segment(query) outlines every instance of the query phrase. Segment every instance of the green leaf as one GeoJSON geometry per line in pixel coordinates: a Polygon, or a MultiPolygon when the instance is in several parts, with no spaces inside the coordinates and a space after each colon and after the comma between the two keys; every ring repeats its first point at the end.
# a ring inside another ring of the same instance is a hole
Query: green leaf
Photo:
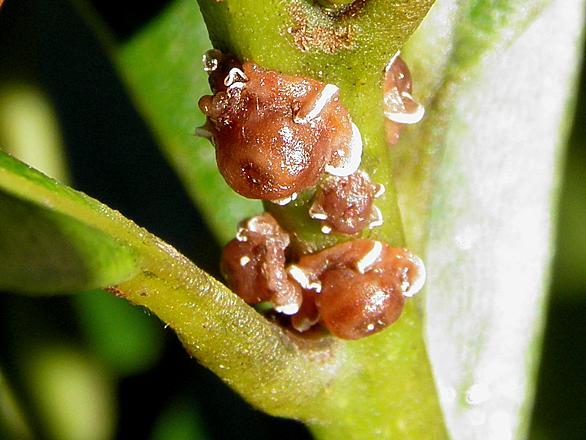
{"type": "Polygon", "coordinates": [[[153,367],[155,363],[159,361],[163,350],[163,331],[158,320],[139,309],[126,302],[109,295],[105,295],[100,291],[92,291],[75,296],[73,302],[79,316],[79,325],[85,336],[98,356],[120,375],[126,376],[140,373],[153,367]]]}
{"type": "Polygon", "coordinates": [[[115,380],[102,364],[77,348],[54,342],[50,343],[44,342],[26,348],[19,357],[25,387],[34,400],[35,409],[38,413],[47,438],[57,440],[74,440],[78,439],[97,440],[106,440],[114,436],[116,417],[115,380]]]}
{"type": "Polygon", "coordinates": [[[231,240],[239,220],[262,212],[261,203],[241,197],[229,188],[217,170],[214,148],[207,139],[194,137],[195,128],[204,124],[204,117],[196,107],[199,97],[210,93],[206,75],[201,62],[202,53],[212,48],[197,6],[193,0],[179,0],[122,47],[117,58],[120,70],[136,100],[137,104],[159,139],[161,148],[201,211],[209,226],[221,243],[231,240]]]}
{"type": "Polygon", "coordinates": [[[41,175],[0,151],[0,252],[0,289],[7,290],[46,293],[73,292],[97,288],[118,283],[129,278],[139,270],[140,258],[126,243],[112,237],[107,229],[99,226],[103,208],[90,199],[61,186],[54,181],[41,175]]]}
{"type": "Polygon", "coordinates": [[[203,427],[203,423],[198,413],[197,403],[194,399],[183,396],[175,396],[174,401],[165,406],[156,421],[149,440],[203,440],[211,438],[206,433],[203,427]]]}
{"type": "Polygon", "coordinates": [[[428,282],[425,309],[428,348],[449,431],[453,439],[498,438],[525,438],[534,390],[552,250],[553,213],[556,207],[557,173],[571,113],[575,77],[580,59],[580,43],[585,9],[582,1],[518,2],[475,1],[458,6],[440,0],[403,54],[413,68],[414,85],[425,84],[421,92],[428,103],[428,116],[423,125],[407,130],[400,146],[394,153],[399,199],[406,220],[408,241],[416,247],[427,249],[428,282]],[[441,58],[436,55],[435,35],[443,42],[441,58]]]}
{"type": "Polygon", "coordinates": [[[0,368],[0,433],[4,439],[16,439],[29,440],[33,439],[33,435],[27,423],[20,403],[16,398],[13,387],[9,384],[4,372],[0,368]]]}
{"type": "Polygon", "coordinates": [[[29,81],[9,82],[3,81],[0,87],[0,147],[13,156],[61,182],[68,181],[68,175],[63,144],[61,137],[56,114],[48,96],[42,90],[39,84],[29,81]]]}

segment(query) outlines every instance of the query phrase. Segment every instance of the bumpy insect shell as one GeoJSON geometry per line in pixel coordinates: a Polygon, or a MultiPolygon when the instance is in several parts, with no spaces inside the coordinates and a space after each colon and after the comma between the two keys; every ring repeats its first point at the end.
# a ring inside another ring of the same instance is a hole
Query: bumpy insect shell
{"type": "Polygon", "coordinates": [[[425,269],[421,260],[405,249],[392,247],[379,241],[359,239],[337,245],[315,254],[303,256],[295,266],[289,268],[289,273],[298,279],[304,289],[319,291],[315,298],[321,321],[334,335],[344,339],[358,339],[380,331],[397,320],[402,312],[405,298],[412,296],[420,290],[425,280],[425,269]]]}
{"type": "Polygon", "coordinates": [[[352,141],[353,129],[350,117],[346,109],[340,103],[336,92],[325,102],[318,105],[320,111],[312,112],[326,85],[316,80],[285,75],[262,69],[252,62],[245,62],[242,66],[243,76],[212,96],[203,97],[200,101],[200,108],[208,117],[206,128],[210,133],[216,148],[216,156],[219,170],[227,182],[235,191],[248,198],[271,200],[284,199],[316,184],[320,176],[334,155],[347,150],[352,141]]]}
{"type": "Polygon", "coordinates": [[[360,232],[369,225],[378,225],[383,221],[377,217],[381,214],[373,205],[374,199],[385,189],[380,185],[373,184],[364,172],[356,172],[349,176],[327,176],[319,186],[309,213],[310,217],[323,222],[322,231],[326,232],[330,229],[338,233],[353,235],[360,232]]]}
{"type": "Polygon", "coordinates": [[[289,236],[269,213],[265,213],[242,222],[237,236],[225,246],[222,254],[221,269],[228,282],[229,286],[245,301],[250,304],[255,304],[265,301],[270,301],[277,312],[288,314],[297,313],[301,305],[302,299],[302,289],[290,280],[285,270],[285,250],[289,244],[289,236]]]}

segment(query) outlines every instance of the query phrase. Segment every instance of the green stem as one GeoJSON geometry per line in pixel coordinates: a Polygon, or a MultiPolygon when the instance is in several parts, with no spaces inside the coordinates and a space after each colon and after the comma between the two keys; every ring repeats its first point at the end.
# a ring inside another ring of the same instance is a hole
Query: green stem
{"type": "MultiPolygon", "coordinates": [[[[394,3],[382,0],[358,1],[332,12],[307,1],[227,0],[221,2],[198,0],[215,47],[233,54],[244,60],[253,60],[263,67],[291,74],[313,77],[337,85],[341,90],[341,98],[361,132],[364,144],[362,168],[374,181],[386,185],[385,197],[376,201],[386,221],[382,227],[366,232],[364,236],[381,239],[398,247],[405,244],[384,130],[382,80],[385,65],[402,45],[431,6],[432,1],[417,1],[394,3]]],[[[415,302],[407,305],[399,322],[379,334],[357,341],[339,342],[337,372],[314,400],[306,402],[310,415],[303,418],[319,438],[379,438],[442,439],[446,434],[422,335],[422,320],[415,302]]],[[[304,194],[299,200],[284,207],[266,204],[266,209],[271,211],[285,228],[293,232],[302,250],[311,252],[349,238],[325,236],[307,214],[310,195],[304,194]]]]}
{"type": "Polygon", "coordinates": [[[178,334],[188,352],[256,406],[272,414],[285,417],[304,418],[307,403],[313,401],[336,372],[336,345],[331,338],[315,341],[300,341],[281,327],[271,323],[219,283],[207,277],[202,284],[202,272],[183,257],[170,251],[152,254],[141,273],[129,281],[118,285],[110,291],[152,311],[178,334]],[[183,268],[180,272],[175,269],[178,264],[183,268]]]}
{"type": "Polygon", "coordinates": [[[335,344],[328,339],[315,342],[300,342],[280,327],[268,321],[224,286],[201,270],[170,246],[95,200],[57,183],[5,154],[0,153],[0,188],[13,196],[50,209],[74,221],[81,222],[96,233],[105,233],[136,256],[136,270],[119,283],[108,290],[148,309],[176,331],[188,351],[206,366],[257,406],[275,415],[301,418],[305,416],[305,402],[312,400],[336,372],[335,344]],[[288,387],[295,387],[294,399],[288,387]]]}
{"type": "MultiPolygon", "coordinates": [[[[384,137],[382,102],[382,80],[385,65],[415,29],[431,5],[431,0],[414,1],[395,4],[382,0],[355,1],[334,13],[311,2],[300,0],[283,1],[229,0],[218,2],[211,0],[200,0],[199,4],[215,47],[234,54],[244,60],[253,60],[264,67],[290,74],[315,77],[323,81],[336,84],[341,90],[341,97],[362,134],[364,144],[363,169],[378,183],[384,184],[386,189],[384,197],[377,201],[385,220],[384,226],[375,231],[365,232],[365,236],[381,238],[396,246],[404,245],[401,218],[390,170],[387,146],[384,137]]],[[[309,222],[306,217],[308,198],[302,198],[296,205],[283,207],[266,206],[285,226],[292,226],[303,251],[311,251],[330,245],[343,237],[323,237],[316,222],[309,222]]]]}

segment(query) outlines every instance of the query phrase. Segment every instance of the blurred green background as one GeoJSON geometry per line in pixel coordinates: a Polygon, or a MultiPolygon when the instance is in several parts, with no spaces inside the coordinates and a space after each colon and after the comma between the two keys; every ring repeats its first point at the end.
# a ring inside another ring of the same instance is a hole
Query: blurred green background
{"type": "MultiPolygon", "coordinates": [[[[303,426],[295,422],[271,418],[252,409],[210,373],[189,358],[174,335],[155,318],[121,300],[97,291],[69,297],[34,298],[8,293],[0,295],[0,438],[108,439],[113,438],[186,439],[297,439],[310,438],[303,426]]],[[[29,161],[42,164],[45,171],[118,210],[173,245],[207,271],[218,276],[219,247],[175,175],[159,151],[152,134],[134,106],[105,49],[110,42],[98,39],[82,17],[87,16],[86,4],[77,1],[7,0],[0,12],[0,146],[8,147],[29,161]],[[28,149],[35,145],[45,145],[44,150],[28,149]]],[[[586,77],[583,71],[577,96],[577,111],[564,167],[554,273],[540,375],[530,439],[583,439],[586,433],[586,353],[583,342],[586,336],[586,77]]],[[[93,7],[111,30],[116,44],[123,44],[170,3],[162,0],[117,2],[93,0],[93,7]]],[[[194,53],[195,66],[199,66],[200,53],[194,53]]],[[[198,97],[193,97],[194,121],[198,97]]]]}

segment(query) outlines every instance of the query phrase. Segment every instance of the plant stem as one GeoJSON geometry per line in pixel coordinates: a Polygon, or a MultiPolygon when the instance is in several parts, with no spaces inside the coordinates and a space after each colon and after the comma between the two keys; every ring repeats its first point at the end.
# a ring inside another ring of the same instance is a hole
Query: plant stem
{"type": "Polygon", "coordinates": [[[222,285],[206,277],[205,285],[201,283],[203,273],[181,256],[165,252],[155,256],[142,272],[130,281],[120,284],[110,291],[152,311],[176,332],[189,353],[257,407],[277,416],[299,418],[304,416],[303,410],[332,378],[336,371],[337,358],[335,345],[331,337],[323,340],[299,342],[280,326],[271,323],[222,285]],[[176,270],[177,263],[183,268],[180,272],[176,270]]]}
{"type": "Polygon", "coordinates": [[[300,343],[277,325],[269,322],[225,287],[197,267],[173,248],[100,203],[50,179],[5,154],[0,153],[0,189],[13,197],[23,199],[62,215],[71,221],[80,222],[95,233],[105,233],[135,256],[136,271],[127,276],[126,280],[110,287],[110,291],[148,309],[175,330],[189,352],[215,373],[257,406],[275,415],[299,418],[305,416],[304,403],[320,393],[336,372],[335,344],[330,339],[300,343]],[[295,387],[295,400],[290,396],[289,386],[295,387]]]}
{"type": "MultiPolygon", "coordinates": [[[[384,0],[356,1],[332,11],[307,1],[295,0],[284,2],[249,0],[226,0],[220,3],[210,0],[198,0],[214,46],[243,60],[253,60],[264,68],[277,70],[284,73],[312,77],[339,86],[342,100],[362,134],[364,149],[361,169],[369,174],[374,182],[386,185],[385,197],[376,201],[384,216],[384,225],[362,235],[383,240],[395,246],[403,246],[405,242],[384,132],[382,80],[385,66],[419,23],[431,5],[431,1],[404,2],[397,5],[384,0]]],[[[409,303],[399,321],[384,332],[359,341],[339,342],[337,350],[340,365],[331,380],[313,400],[304,403],[310,414],[301,415],[319,438],[445,438],[446,434],[426,354],[420,313],[415,303],[409,303]]],[[[325,236],[306,214],[311,196],[303,195],[296,201],[282,208],[268,203],[264,205],[294,237],[303,252],[312,252],[331,245],[348,237],[325,236]]]]}

